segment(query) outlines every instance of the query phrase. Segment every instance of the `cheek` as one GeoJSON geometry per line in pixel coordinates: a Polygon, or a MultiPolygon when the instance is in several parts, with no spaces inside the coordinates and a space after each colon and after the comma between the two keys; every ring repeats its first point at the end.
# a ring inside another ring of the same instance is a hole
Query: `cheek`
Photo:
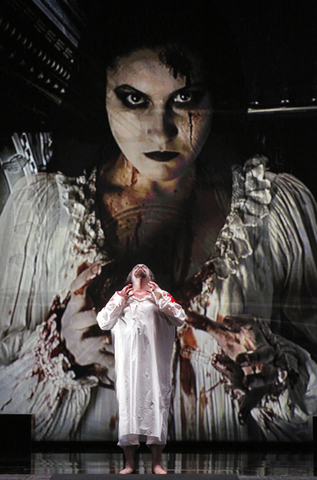
{"type": "Polygon", "coordinates": [[[184,143],[185,143],[191,148],[195,150],[202,147],[206,140],[210,132],[211,128],[211,112],[202,110],[204,111],[190,111],[186,112],[179,123],[178,127],[179,135],[184,143]]]}
{"type": "Polygon", "coordinates": [[[211,112],[201,111],[203,112],[193,112],[190,116],[189,114],[189,119],[192,137],[192,141],[196,143],[206,142],[205,141],[210,132],[211,128],[211,112]]]}
{"type": "Polygon", "coordinates": [[[143,135],[143,129],[144,131],[142,120],[135,115],[131,113],[127,112],[123,112],[118,109],[109,109],[108,114],[109,124],[114,137],[119,142],[129,141],[139,139],[139,137],[143,135]]]}

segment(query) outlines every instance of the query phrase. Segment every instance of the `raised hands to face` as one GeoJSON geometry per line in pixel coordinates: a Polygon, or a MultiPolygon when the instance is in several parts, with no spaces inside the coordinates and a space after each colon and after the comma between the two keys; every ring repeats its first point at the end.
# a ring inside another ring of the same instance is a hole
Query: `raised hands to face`
{"type": "Polygon", "coordinates": [[[109,340],[107,336],[93,335],[91,333],[93,327],[98,326],[96,319],[96,312],[91,299],[87,294],[87,288],[101,272],[102,263],[94,263],[81,272],[76,279],[72,282],[70,290],[70,299],[61,320],[61,337],[65,342],[67,348],[74,357],[77,364],[84,365],[97,364],[109,368],[114,366],[114,356],[112,352],[106,350],[109,340]]]}
{"type": "Polygon", "coordinates": [[[118,292],[119,295],[126,299],[133,295],[133,288],[131,283],[127,285],[126,285],[122,290],[118,292]]]}
{"type": "Polygon", "coordinates": [[[163,295],[163,293],[161,289],[155,282],[151,281],[148,283],[149,289],[149,290],[156,298],[158,301],[163,295]]]}
{"type": "MultiPolygon", "coordinates": [[[[127,300],[134,295],[138,294],[139,290],[133,287],[132,284],[127,284],[122,290],[118,292],[118,294],[127,300]]],[[[161,290],[159,286],[154,282],[152,281],[148,281],[148,282],[145,286],[143,294],[153,293],[159,298],[161,290]]]]}

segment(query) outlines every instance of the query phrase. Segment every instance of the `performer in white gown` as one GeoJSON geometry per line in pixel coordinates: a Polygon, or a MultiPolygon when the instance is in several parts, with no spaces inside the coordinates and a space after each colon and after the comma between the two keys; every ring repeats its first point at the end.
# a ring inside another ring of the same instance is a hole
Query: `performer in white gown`
{"type": "MultiPolygon", "coordinates": [[[[273,174],[265,157],[256,154],[244,162],[225,148],[232,135],[222,137],[226,112],[234,117],[244,103],[235,66],[236,51],[228,40],[228,32],[210,8],[204,10],[204,2],[195,2],[175,10],[157,1],[142,11],[149,21],[140,23],[139,11],[133,3],[118,17],[112,11],[101,24],[105,38],[106,107],[111,143],[107,144],[94,168],[76,179],[53,173],[32,175],[18,182],[3,211],[0,221],[0,414],[30,414],[34,416],[34,441],[115,441],[118,435],[117,404],[114,389],[114,359],[110,333],[101,331],[96,322],[96,314],[121,287],[127,271],[140,262],[149,263],[154,270],[161,286],[173,295],[186,311],[186,321],[178,333],[173,354],[173,376],[169,431],[169,439],[178,441],[251,442],[259,441],[312,442],[312,419],[317,413],[317,205],[312,195],[300,181],[286,173],[273,174]]],[[[147,300],[136,305],[145,307],[147,300]]]]}
{"type": "Polygon", "coordinates": [[[127,278],[132,281],[121,291],[115,293],[103,309],[98,313],[97,320],[102,330],[111,330],[115,354],[116,392],[118,402],[119,424],[119,444],[124,450],[126,458],[126,467],[120,473],[132,473],[134,469],[134,453],[139,444],[140,436],[146,436],[146,443],[151,448],[153,459],[153,473],[167,473],[162,469],[161,460],[162,450],[167,440],[168,419],[171,391],[171,361],[175,336],[175,326],[181,326],[185,319],[185,313],[181,306],[177,304],[171,295],[161,289],[152,281],[153,275],[147,266],[138,263],[133,269],[127,278]]]}

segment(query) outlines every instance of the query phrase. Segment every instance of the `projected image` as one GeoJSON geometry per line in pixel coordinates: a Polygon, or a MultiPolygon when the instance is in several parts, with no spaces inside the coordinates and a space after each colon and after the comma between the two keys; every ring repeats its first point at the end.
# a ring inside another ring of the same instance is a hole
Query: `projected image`
{"type": "Polygon", "coordinates": [[[312,439],[311,420],[317,409],[316,323],[317,307],[317,247],[316,206],[313,196],[301,182],[289,174],[275,174],[268,170],[266,158],[260,155],[241,160],[218,135],[218,122],[241,123],[245,106],[244,86],[236,46],[216,14],[208,18],[208,28],[202,28],[203,9],[198,6],[175,11],[172,3],[160,13],[161,23],[153,12],[143,12],[142,23],[136,10],[125,12],[129,21],[109,16],[104,25],[104,50],[99,54],[106,74],[104,90],[110,142],[100,159],[81,176],[72,177],[59,173],[35,173],[18,180],[6,202],[0,220],[1,271],[0,282],[1,321],[0,372],[0,414],[33,413],[35,421],[35,440],[117,440],[118,419],[115,392],[114,355],[110,332],[100,330],[95,317],[116,291],[123,290],[128,272],[139,262],[154,270],[157,283],[172,295],[186,312],[186,321],[176,332],[172,361],[172,391],[168,435],[170,440],[257,441],[306,441],[312,439]]]}

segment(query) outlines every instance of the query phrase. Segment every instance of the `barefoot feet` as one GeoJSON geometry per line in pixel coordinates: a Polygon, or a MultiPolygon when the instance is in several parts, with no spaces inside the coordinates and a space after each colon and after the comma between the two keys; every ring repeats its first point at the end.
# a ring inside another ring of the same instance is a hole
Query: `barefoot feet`
{"type": "Polygon", "coordinates": [[[123,474],[133,474],[135,472],[134,468],[127,466],[126,467],[118,473],[123,474]]]}
{"type": "Polygon", "coordinates": [[[154,474],[164,474],[168,473],[162,468],[162,451],[164,447],[164,445],[158,444],[153,444],[149,445],[152,455],[152,470],[154,474]]]}
{"type": "Polygon", "coordinates": [[[118,473],[123,474],[131,474],[135,472],[135,453],[138,447],[137,445],[133,445],[129,446],[126,446],[122,447],[124,452],[126,462],[125,464],[125,468],[118,473]]]}
{"type": "Polygon", "coordinates": [[[157,465],[153,466],[153,473],[156,474],[167,474],[167,472],[163,469],[161,465],[157,465]]]}

